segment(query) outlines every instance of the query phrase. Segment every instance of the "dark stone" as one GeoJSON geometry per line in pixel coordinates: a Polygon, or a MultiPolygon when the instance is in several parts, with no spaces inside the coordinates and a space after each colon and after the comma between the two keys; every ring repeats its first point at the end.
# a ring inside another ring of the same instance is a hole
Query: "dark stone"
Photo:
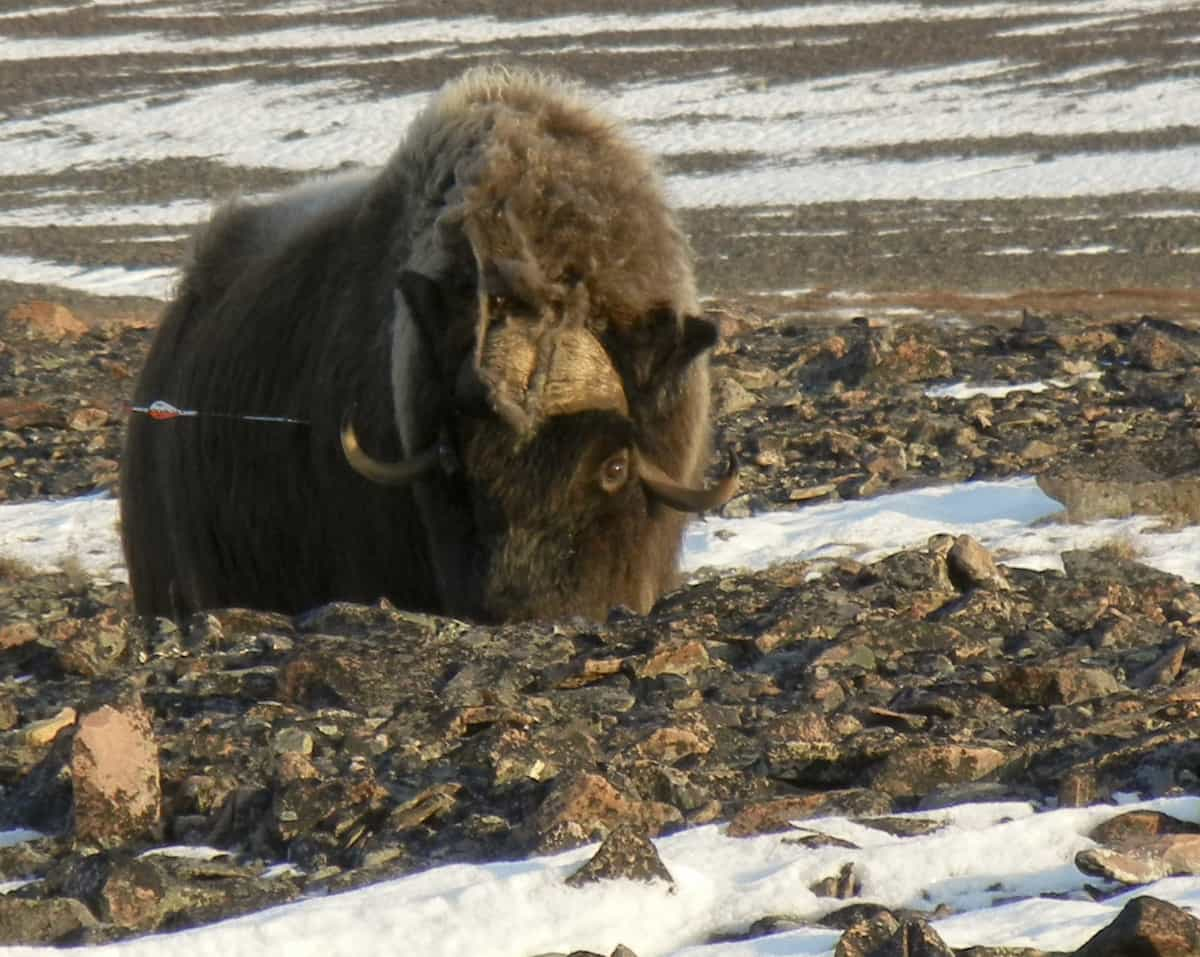
{"type": "Polygon", "coordinates": [[[1139,367],[1155,371],[1181,366],[1194,366],[1200,363],[1200,333],[1174,322],[1150,317],[1143,317],[1137,326],[1129,342],[1128,353],[1132,362],[1139,367]]]}
{"type": "Polygon", "coordinates": [[[900,921],[888,910],[882,909],[853,923],[844,930],[835,947],[834,957],[873,957],[879,948],[888,943],[901,927],[900,921]]]}
{"type": "Polygon", "coordinates": [[[910,817],[876,817],[874,818],[861,818],[856,823],[899,837],[908,837],[921,836],[937,832],[946,828],[947,824],[943,821],[910,817]]]}
{"type": "Polygon", "coordinates": [[[752,922],[746,934],[742,939],[752,939],[786,932],[808,926],[808,922],[800,918],[786,915],[767,915],[752,922]]]}
{"type": "Polygon", "coordinates": [[[631,826],[622,826],[614,829],[603,842],[593,857],[579,869],[565,879],[569,886],[578,888],[603,880],[626,879],[648,883],[663,881],[673,887],[674,881],[658,854],[657,850],[645,833],[631,826]]]}
{"type": "Polygon", "coordinates": [[[955,957],[955,953],[940,937],[930,924],[920,919],[909,919],[901,928],[888,944],[884,945],[873,957],[955,957]]]}
{"type": "Polygon", "coordinates": [[[159,868],[150,859],[133,859],[118,862],[110,871],[99,894],[100,914],[105,921],[121,927],[142,931],[156,929],[166,917],[167,882],[159,868]]]}
{"type": "Polygon", "coordinates": [[[91,677],[106,675],[121,667],[127,662],[128,638],[126,623],[111,609],[101,614],[87,619],[71,619],[58,623],[50,633],[56,644],[58,662],[64,672],[91,677]]]}
{"type": "Polygon", "coordinates": [[[795,830],[794,820],[839,813],[863,815],[887,814],[892,810],[891,801],[882,792],[866,790],[853,790],[822,793],[802,797],[782,798],[750,805],[742,810],[730,821],[726,833],[732,837],[743,837],[769,833],[777,833],[795,830]]]}
{"type": "Polygon", "coordinates": [[[1002,701],[1010,706],[1047,706],[1059,704],[1073,704],[1113,694],[1120,690],[1120,684],[1109,672],[1099,668],[1079,667],[1050,667],[1029,665],[1011,667],[1002,675],[994,693],[1002,701]]]}
{"type": "Polygon", "coordinates": [[[7,829],[22,827],[50,834],[59,834],[67,830],[72,808],[72,781],[70,764],[74,735],[74,728],[56,737],[51,748],[39,757],[33,757],[35,763],[27,764],[17,755],[14,764],[23,771],[0,802],[0,828],[7,829]]]}
{"type": "Polygon", "coordinates": [[[973,782],[990,775],[1003,765],[1006,759],[1003,753],[994,748],[953,745],[920,745],[891,752],[872,778],[874,786],[893,796],[909,796],[927,794],[940,786],[973,782]]]}
{"type": "Polygon", "coordinates": [[[1169,903],[1150,896],[1139,896],[1128,902],[1114,921],[1095,935],[1070,957],[1193,957],[1200,952],[1200,921],[1185,911],[1169,903]]]}

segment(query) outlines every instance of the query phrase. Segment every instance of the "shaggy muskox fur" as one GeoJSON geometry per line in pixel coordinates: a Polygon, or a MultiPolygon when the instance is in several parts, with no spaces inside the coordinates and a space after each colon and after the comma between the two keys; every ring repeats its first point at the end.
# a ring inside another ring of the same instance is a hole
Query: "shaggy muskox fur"
{"type": "Polygon", "coordinates": [[[121,469],[121,522],[131,583],[138,612],[179,616],[201,608],[239,605],[296,612],[329,600],[376,600],[489,621],[576,614],[598,617],[617,604],[645,611],[674,580],[687,509],[707,508],[729,498],[733,470],[715,490],[695,489],[710,451],[707,352],[717,337],[712,324],[699,317],[689,248],[665,203],[655,167],[617,128],[561,82],[527,73],[488,69],[470,72],[434,97],[383,170],[318,181],[263,202],[235,202],[220,209],[200,235],[173,302],[167,308],[134,395],[138,408],[160,399],[200,414],[164,420],[133,414],[121,469]],[[296,421],[250,421],[249,414],[296,421]]]}

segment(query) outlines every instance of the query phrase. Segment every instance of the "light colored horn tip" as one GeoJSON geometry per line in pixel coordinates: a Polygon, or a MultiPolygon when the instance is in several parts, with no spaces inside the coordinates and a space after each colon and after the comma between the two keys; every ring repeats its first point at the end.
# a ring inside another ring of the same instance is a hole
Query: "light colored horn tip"
{"type": "Polygon", "coordinates": [[[347,462],[354,471],[364,478],[376,484],[392,486],[407,484],[437,467],[440,462],[439,449],[435,446],[413,457],[393,463],[382,462],[370,456],[361,447],[349,415],[343,423],[340,434],[341,446],[347,462]]]}

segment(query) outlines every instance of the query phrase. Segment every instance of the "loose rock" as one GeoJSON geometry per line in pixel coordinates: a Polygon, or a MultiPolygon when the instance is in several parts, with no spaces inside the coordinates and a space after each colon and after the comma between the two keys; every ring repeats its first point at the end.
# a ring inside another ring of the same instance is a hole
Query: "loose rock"
{"type": "Polygon", "coordinates": [[[0,893],[0,945],[63,944],[70,943],[85,929],[96,927],[100,921],[80,902],[70,898],[43,900],[24,899],[0,893]]]}
{"type": "Polygon", "coordinates": [[[682,814],[675,808],[660,802],[628,800],[600,775],[582,774],[557,786],[538,810],[535,820],[538,836],[538,847],[543,853],[583,844],[597,836],[603,837],[622,825],[639,827],[648,835],[658,835],[669,825],[682,823],[682,814]]]}
{"type": "Polygon", "coordinates": [[[1127,903],[1115,921],[1100,931],[1074,953],[1071,957],[1134,957],[1190,957],[1200,952],[1200,921],[1175,905],[1149,896],[1140,896],[1127,903]]]}
{"type": "MultiPolygon", "coordinates": [[[[89,906],[127,922],[73,930],[62,940],[85,941],[217,919],[275,900],[331,891],[444,862],[507,860],[608,837],[624,826],[652,835],[694,823],[719,822],[730,835],[779,832],[790,846],[854,848],[804,824],[812,815],[849,814],[872,828],[882,816],[976,799],[1091,804],[1132,789],[1146,797],[1197,793],[1200,740],[1200,594],[1193,584],[1144,566],[1126,542],[1064,555],[1062,572],[1009,568],[968,541],[941,535],[870,564],[842,558],[781,564],[756,572],[699,573],[647,615],[487,627],[375,605],[331,604],[298,616],[219,608],[181,623],[132,617],[127,590],[80,575],[39,574],[0,562],[0,824],[53,834],[23,856],[3,850],[25,899],[64,900],[51,872],[70,869],[89,906]],[[116,687],[138,687],[158,751],[162,819],[112,841],[105,880],[83,878],[94,848],[74,840],[88,798],[73,800],[74,736],[116,687]],[[220,846],[248,864],[241,873],[186,872],[156,854],[150,873],[102,888],[147,846],[168,841],[220,846]],[[287,861],[303,875],[260,879],[262,870],[287,861]]],[[[1080,495],[1156,508],[1164,523],[1185,522],[1200,455],[1194,432],[1200,389],[1187,335],[1140,321],[1033,315],[987,327],[770,319],[743,324],[714,357],[717,381],[737,384],[717,424],[716,446],[734,445],[745,465],[736,510],[793,509],[812,492],[874,495],[908,485],[1031,473],[1079,484],[1080,495]],[[1056,383],[1045,391],[961,400],[929,390],[933,373],[980,383],[1056,383]]],[[[95,490],[113,479],[129,377],[145,350],[147,330],[127,327],[60,341],[0,335],[0,369],[11,392],[0,398],[0,499],[14,501],[95,490]]],[[[1111,879],[1147,844],[1162,868],[1185,846],[1175,825],[1114,821],[1098,849],[1111,879]]],[[[854,893],[853,877],[830,865],[822,893],[854,893]]],[[[914,914],[897,914],[883,944],[914,914]]]]}
{"type": "Polygon", "coordinates": [[[604,880],[624,879],[650,883],[661,881],[674,888],[674,880],[660,858],[656,848],[646,835],[635,827],[626,825],[615,828],[605,839],[596,853],[590,860],[566,879],[568,885],[576,888],[604,880]]]}
{"type": "Polygon", "coordinates": [[[80,842],[109,847],[154,837],[159,824],[161,795],[157,746],[154,738],[151,714],[139,704],[106,705],[84,716],[75,735],[71,766],[74,795],[75,836],[80,842]]]}
{"type": "Polygon", "coordinates": [[[1167,877],[1200,874],[1200,834],[1175,834],[1152,838],[1123,842],[1115,848],[1090,849],[1079,852],[1075,859],[1076,866],[1084,873],[1131,885],[1146,884],[1167,877]]]}
{"type": "Polygon", "coordinates": [[[88,331],[87,325],[77,319],[71,311],[63,305],[42,300],[32,300],[15,305],[7,312],[5,319],[10,329],[18,336],[42,339],[56,343],[69,339],[77,339],[88,331]]]}

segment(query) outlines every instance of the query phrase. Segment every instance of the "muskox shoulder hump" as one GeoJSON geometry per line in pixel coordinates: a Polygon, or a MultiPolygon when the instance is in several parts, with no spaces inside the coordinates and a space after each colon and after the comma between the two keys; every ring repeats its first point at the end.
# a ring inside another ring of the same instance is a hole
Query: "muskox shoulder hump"
{"type": "Polygon", "coordinates": [[[336,215],[353,208],[360,202],[377,173],[373,168],[353,170],[323,178],[305,182],[255,205],[257,239],[267,244],[274,242],[286,242],[289,237],[302,231],[312,223],[329,215],[336,215]]]}
{"type": "Polygon", "coordinates": [[[210,222],[203,227],[195,242],[186,281],[192,291],[206,300],[231,286],[237,275],[250,264],[272,256],[305,233],[312,226],[331,217],[345,216],[359,205],[377,171],[373,170],[354,170],[303,183],[267,198],[249,200],[238,197],[228,201],[217,209],[210,222]]]}

